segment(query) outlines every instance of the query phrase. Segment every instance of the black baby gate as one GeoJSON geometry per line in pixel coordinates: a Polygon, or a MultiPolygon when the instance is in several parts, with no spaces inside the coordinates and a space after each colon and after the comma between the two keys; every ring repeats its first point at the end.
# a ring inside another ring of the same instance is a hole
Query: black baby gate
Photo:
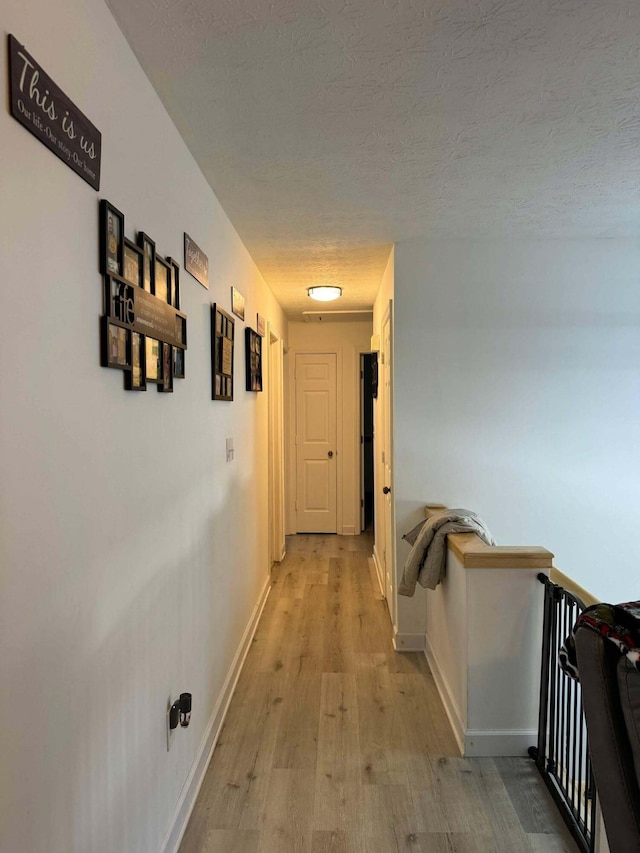
{"type": "Polygon", "coordinates": [[[540,573],[537,578],[545,586],[538,744],[529,750],[569,829],[582,851],[592,853],[595,843],[596,790],[589,756],[586,727],[582,706],[581,686],[562,671],[558,664],[558,649],[571,630],[578,616],[585,606],[581,600],[540,573]]]}

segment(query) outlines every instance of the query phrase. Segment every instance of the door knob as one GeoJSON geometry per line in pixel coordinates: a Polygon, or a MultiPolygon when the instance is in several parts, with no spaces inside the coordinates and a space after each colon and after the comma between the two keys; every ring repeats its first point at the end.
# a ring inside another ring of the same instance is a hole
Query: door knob
{"type": "Polygon", "coordinates": [[[391,488],[388,486],[384,486],[383,488],[383,492],[386,496],[387,495],[391,492],[391,488]]]}
{"type": "Polygon", "coordinates": [[[328,457],[331,458],[332,458],[334,454],[333,455],[333,451],[328,451],[328,457]]]}

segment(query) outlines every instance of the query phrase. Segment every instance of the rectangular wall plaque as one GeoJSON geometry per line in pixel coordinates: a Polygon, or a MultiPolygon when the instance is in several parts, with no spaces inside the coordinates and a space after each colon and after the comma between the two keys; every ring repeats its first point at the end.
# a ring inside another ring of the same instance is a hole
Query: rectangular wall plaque
{"type": "Polygon", "coordinates": [[[101,149],[101,134],[97,129],[50,78],[13,35],[9,35],[9,62],[11,115],[74,171],[97,191],[100,185],[101,149]]]}
{"type": "Polygon", "coordinates": [[[184,261],[185,269],[203,286],[208,289],[209,287],[209,264],[207,256],[189,236],[188,234],[184,233],[184,261]]]}
{"type": "Polygon", "coordinates": [[[186,332],[186,316],[157,297],[148,293],[142,288],[131,285],[119,276],[105,276],[105,297],[106,315],[129,329],[175,346],[187,349],[186,332]]]}

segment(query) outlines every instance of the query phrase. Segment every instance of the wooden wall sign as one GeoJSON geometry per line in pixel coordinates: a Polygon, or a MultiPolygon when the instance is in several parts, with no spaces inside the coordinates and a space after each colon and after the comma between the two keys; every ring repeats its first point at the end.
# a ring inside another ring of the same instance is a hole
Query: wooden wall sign
{"type": "Polygon", "coordinates": [[[95,189],[99,191],[101,160],[101,133],[62,91],[11,33],[8,37],[11,115],[59,158],[95,189]]]}
{"type": "Polygon", "coordinates": [[[187,318],[180,310],[179,265],[170,258],[163,259],[156,251],[156,243],[143,233],[139,231],[137,244],[124,236],[124,215],[105,199],[100,203],[100,270],[104,277],[104,313],[101,330],[101,366],[119,369],[124,372],[126,390],[145,391],[148,383],[155,383],[160,392],[172,392],[174,379],[185,377],[185,352],[187,348],[187,318]]]}
{"type": "Polygon", "coordinates": [[[201,285],[208,289],[209,287],[209,264],[208,257],[190,237],[188,234],[184,233],[184,262],[186,271],[190,273],[201,285]]]}

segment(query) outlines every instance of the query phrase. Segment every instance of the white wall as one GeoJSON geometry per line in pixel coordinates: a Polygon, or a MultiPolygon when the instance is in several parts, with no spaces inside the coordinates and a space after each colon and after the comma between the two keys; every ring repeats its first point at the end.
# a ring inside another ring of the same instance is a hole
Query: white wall
{"type": "Polygon", "coordinates": [[[127,235],[145,229],[163,253],[181,260],[183,231],[188,231],[210,257],[212,288],[208,292],[182,270],[182,306],[188,317],[187,379],[176,380],[174,395],[125,393],[120,372],[99,367],[99,337],[102,289],[98,266],[98,195],[4,111],[0,117],[0,267],[3,271],[0,394],[1,595],[0,638],[3,699],[0,709],[0,847],[4,852],[109,853],[116,851],[159,851],[243,633],[267,579],[267,395],[244,392],[244,325],[237,321],[236,402],[214,404],[210,398],[210,301],[219,301],[229,310],[232,283],[246,296],[248,323],[258,311],[284,334],[286,320],[158,100],[102,0],[11,0],[3,5],[3,27],[17,37],[103,133],[103,176],[100,194],[125,212],[127,235]],[[166,699],[185,690],[193,691],[192,726],[177,733],[170,754],[165,744],[166,699]],[[225,437],[235,437],[236,461],[225,464],[225,437]]]}
{"type": "Polygon", "coordinates": [[[289,322],[289,362],[288,427],[286,432],[288,446],[287,533],[296,533],[295,508],[296,489],[295,470],[295,393],[294,370],[296,353],[334,352],[338,354],[338,392],[337,409],[338,430],[337,533],[351,535],[360,533],[360,352],[369,352],[372,327],[371,321],[361,322],[289,322]]]}
{"type": "Polygon", "coordinates": [[[397,525],[400,534],[418,520],[427,501],[477,510],[501,544],[541,545],[556,553],[555,565],[602,599],[626,600],[637,597],[638,551],[636,532],[640,492],[640,245],[637,240],[513,241],[398,243],[395,253],[395,425],[397,525]]]}

